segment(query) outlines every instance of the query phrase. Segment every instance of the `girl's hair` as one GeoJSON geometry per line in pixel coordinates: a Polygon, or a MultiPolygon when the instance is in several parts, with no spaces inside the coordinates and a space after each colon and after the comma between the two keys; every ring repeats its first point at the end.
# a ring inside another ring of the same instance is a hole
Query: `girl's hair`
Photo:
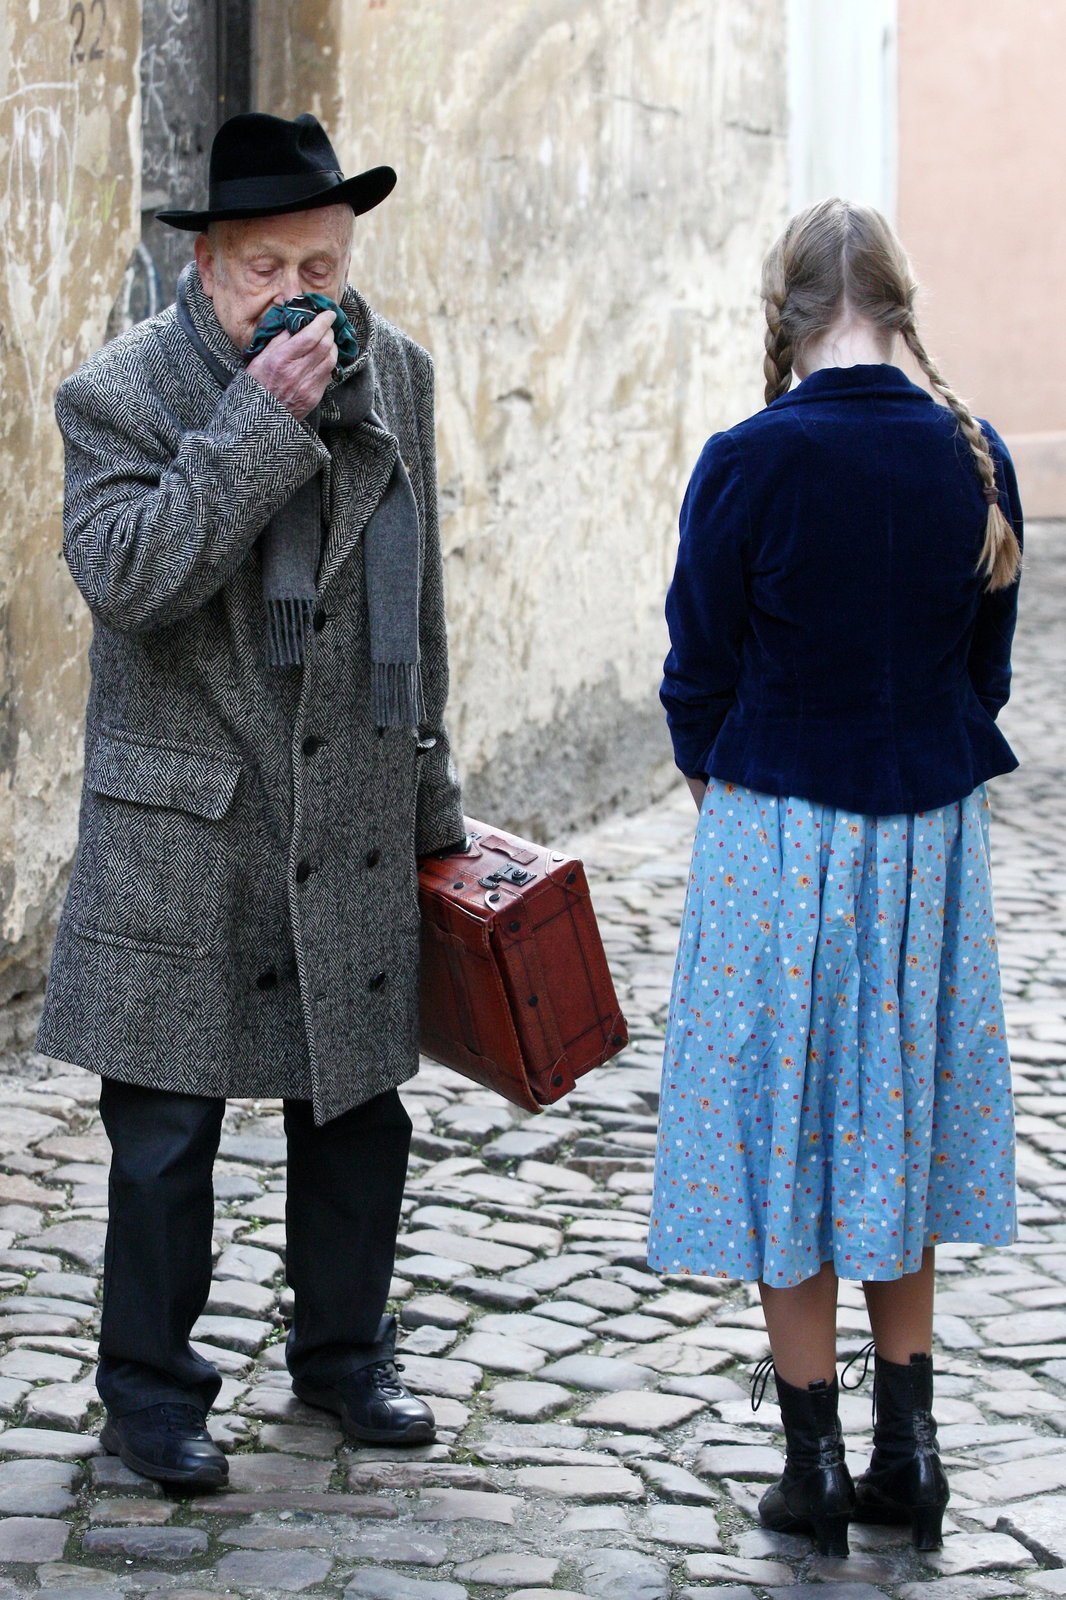
{"type": "Polygon", "coordinates": [[[952,411],[970,448],[988,509],[985,539],[978,565],[990,590],[1006,587],[1017,577],[1021,558],[1017,538],[998,501],[994,462],[985,434],[964,401],[949,386],[919,337],[914,307],[918,286],[904,249],[886,219],[875,209],[831,198],[795,214],[767,256],[763,268],[762,293],[767,323],[764,366],[767,405],[790,389],[795,353],[848,310],[870,321],[888,336],[900,335],[935,391],[952,411]]]}

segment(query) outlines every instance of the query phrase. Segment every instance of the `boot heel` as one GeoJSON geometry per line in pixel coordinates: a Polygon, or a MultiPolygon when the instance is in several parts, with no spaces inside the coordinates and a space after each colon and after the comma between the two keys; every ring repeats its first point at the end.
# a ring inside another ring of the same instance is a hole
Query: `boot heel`
{"type": "Polygon", "coordinates": [[[812,1534],[820,1554],[832,1558],[846,1558],[849,1554],[848,1528],[850,1518],[846,1515],[826,1517],[811,1517],[812,1534]]]}
{"type": "Polygon", "coordinates": [[[912,1542],[915,1548],[922,1551],[938,1550],[942,1545],[942,1524],[944,1513],[944,1506],[919,1506],[912,1508],[911,1515],[912,1542]]]}

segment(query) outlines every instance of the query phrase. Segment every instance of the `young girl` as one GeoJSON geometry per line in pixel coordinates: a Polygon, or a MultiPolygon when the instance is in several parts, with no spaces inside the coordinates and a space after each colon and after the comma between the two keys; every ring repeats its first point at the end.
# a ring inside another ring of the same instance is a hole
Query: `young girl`
{"type": "Polygon", "coordinates": [[[848,1521],[909,1522],[918,1548],[937,1548],[948,1492],[931,1413],[934,1245],[955,1240],[1005,1246],[1015,1238],[1012,1106],[989,873],[986,780],[1018,765],[994,719],[1008,697],[1022,522],[1013,467],[1001,439],[953,393],[924,348],[915,319],[916,284],[901,245],[877,211],[831,199],[794,217],[764,263],[766,409],[706,443],[684,498],[677,568],[666,605],[671,641],[662,690],[677,761],[700,808],[668,1026],[648,1261],[657,1272],[758,1280],[786,1439],[785,1474],[762,1498],[761,1521],[777,1531],[812,1532],[822,1553],[846,1555],[848,1521]],[[876,1352],[874,1454],[868,1471],[851,1483],[837,1415],[835,1302],[839,1277],[863,1281],[876,1352]],[[891,364],[901,341],[919,364],[943,406],[891,364]]]}

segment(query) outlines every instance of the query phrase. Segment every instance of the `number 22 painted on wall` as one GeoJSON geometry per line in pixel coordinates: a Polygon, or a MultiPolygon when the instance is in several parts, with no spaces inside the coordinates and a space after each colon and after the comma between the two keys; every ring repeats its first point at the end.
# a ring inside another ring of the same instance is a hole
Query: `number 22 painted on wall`
{"type": "Polygon", "coordinates": [[[91,0],[87,8],[82,0],[77,0],[70,10],[69,23],[76,33],[70,56],[72,64],[103,59],[107,53],[101,44],[107,18],[107,0],[91,0]],[[96,31],[87,50],[85,46],[87,30],[91,32],[94,25],[96,31]]]}

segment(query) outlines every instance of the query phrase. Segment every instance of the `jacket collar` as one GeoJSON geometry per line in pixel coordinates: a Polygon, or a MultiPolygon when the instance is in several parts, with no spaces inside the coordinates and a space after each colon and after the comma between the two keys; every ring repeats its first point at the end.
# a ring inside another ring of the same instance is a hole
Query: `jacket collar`
{"type": "Polygon", "coordinates": [[[889,363],[820,368],[772,403],[768,409],[777,409],[822,400],[877,398],[903,398],[935,404],[932,395],[911,381],[901,369],[889,363]]]}

